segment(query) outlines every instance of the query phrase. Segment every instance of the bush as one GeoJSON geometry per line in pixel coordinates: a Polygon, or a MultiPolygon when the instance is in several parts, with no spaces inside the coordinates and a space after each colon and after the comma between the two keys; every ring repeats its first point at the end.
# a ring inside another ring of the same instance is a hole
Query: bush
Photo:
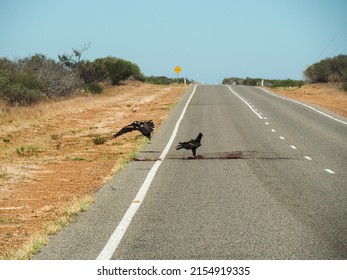
{"type": "Polygon", "coordinates": [[[95,137],[94,136],[93,141],[95,145],[100,145],[104,144],[107,140],[107,139],[103,137],[97,137],[99,136],[95,137]]]}
{"type": "Polygon", "coordinates": [[[83,49],[79,51],[73,49],[74,55],[58,55],[59,62],[49,59],[43,55],[39,54],[14,61],[9,60],[5,58],[0,58],[0,98],[5,99],[9,105],[13,106],[18,105],[29,106],[41,100],[42,98],[63,97],[72,95],[77,89],[85,87],[92,93],[102,93],[103,88],[98,82],[109,79],[113,85],[117,85],[122,81],[130,78],[143,81],[145,78],[136,64],[126,60],[114,57],[109,57],[98,59],[92,62],[81,60],[81,53],[90,47],[86,44],[83,49]]]}
{"type": "Polygon", "coordinates": [[[104,65],[100,67],[105,67],[107,73],[109,78],[110,78],[112,85],[119,85],[121,81],[123,81],[131,77],[135,79],[142,79],[143,75],[141,72],[139,67],[135,64],[129,61],[123,59],[112,57],[108,57],[104,58],[95,60],[95,64],[104,65]]]}
{"type": "Polygon", "coordinates": [[[31,89],[24,87],[19,84],[15,84],[13,85],[12,85],[5,91],[4,96],[8,104],[8,105],[13,106],[17,105],[26,106],[30,106],[36,103],[42,99],[43,95],[40,91],[31,89]]]}
{"type": "Polygon", "coordinates": [[[21,71],[16,67],[11,66],[7,69],[0,69],[0,83],[1,97],[5,99],[10,106],[20,105],[25,106],[29,106],[36,103],[44,97],[42,90],[46,84],[44,82],[28,71],[21,71]]]}
{"type": "Polygon", "coordinates": [[[105,67],[102,63],[98,63],[92,62],[86,61],[88,62],[83,62],[78,65],[78,71],[80,78],[85,82],[83,83],[88,84],[100,82],[106,79],[107,77],[107,72],[105,67]]]}
{"type": "MultiPolygon", "coordinates": [[[[154,84],[164,85],[168,85],[172,84],[177,83],[177,79],[175,78],[170,78],[163,76],[150,76],[145,78],[145,81],[154,84]]],[[[179,78],[178,81],[178,83],[184,83],[184,78],[179,78]]],[[[191,82],[190,80],[186,79],[186,83],[190,84],[191,82]]]]}
{"type": "Polygon", "coordinates": [[[99,84],[96,83],[92,83],[87,85],[87,90],[92,93],[99,94],[101,94],[103,91],[103,86],[99,84]]]}
{"type": "Polygon", "coordinates": [[[347,55],[339,55],[332,58],[328,58],[320,61],[311,65],[304,71],[304,75],[307,81],[311,83],[315,83],[338,82],[342,82],[343,77],[347,70],[347,55]]]}
{"type": "Polygon", "coordinates": [[[83,83],[79,77],[77,71],[64,68],[64,66],[58,63],[51,59],[47,59],[44,55],[38,54],[28,59],[24,59],[24,67],[26,67],[27,71],[32,71],[38,77],[45,82],[45,86],[42,90],[46,96],[51,97],[57,97],[68,96],[72,95],[75,90],[82,87],[83,83]]]}
{"type": "Polygon", "coordinates": [[[345,91],[347,91],[347,70],[343,75],[341,79],[342,83],[342,89],[345,91]]]}
{"type": "Polygon", "coordinates": [[[16,147],[16,151],[18,155],[18,156],[23,157],[29,157],[36,156],[39,152],[38,148],[33,146],[22,146],[17,148],[16,147]]]}
{"type": "Polygon", "coordinates": [[[39,101],[44,97],[67,96],[72,94],[77,88],[81,87],[82,83],[77,74],[77,72],[66,69],[60,64],[51,59],[47,59],[44,55],[36,54],[36,55],[22,59],[13,62],[3,58],[0,61],[0,85],[1,97],[7,100],[8,104],[12,106],[19,105],[29,106],[39,101]]]}

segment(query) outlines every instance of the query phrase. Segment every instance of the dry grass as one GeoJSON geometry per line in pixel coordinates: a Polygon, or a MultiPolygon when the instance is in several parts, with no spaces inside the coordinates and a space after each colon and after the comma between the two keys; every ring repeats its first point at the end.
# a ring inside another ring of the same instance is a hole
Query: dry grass
{"type": "Polygon", "coordinates": [[[342,116],[347,117],[347,92],[342,90],[340,83],[326,83],[324,84],[307,84],[299,88],[283,88],[269,89],[273,91],[292,98],[311,103],[320,106],[336,113],[342,116]]]}
{"type": "Polygon", "coordinates": [[[78,199],[74,197],[70,203],[62,210],[57,219],[45,225],[43,229],[39,232],[35,232],[27,242],[19,249],[11,249],[6,252],[4,258],[10,260],[21,260],[30,259],[32,255],[36,253],[43,245],[47,244],[50,235],[53,235],[60,231],[66,225],[73,221],[80,212],[84,212],[94,201],[94,197],[90,195],[86,196],[78,199]]]}

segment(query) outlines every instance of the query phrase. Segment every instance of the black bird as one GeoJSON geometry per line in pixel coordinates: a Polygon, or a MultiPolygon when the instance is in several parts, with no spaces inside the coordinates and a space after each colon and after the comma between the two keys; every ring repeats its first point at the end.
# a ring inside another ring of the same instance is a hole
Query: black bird
{"type": "Polygon", "coordinates": [[[192,150],[193,156],[196,157],[196,149],[201,146],[201,139],[203,135],[202,133],[199,133],[196,139],[191,139],[190,141],[184,142],[179,142],[179,145],[176,146],[176,150],[182,149],[183,148],[188,150],[192,150]]]}
{"type": "Polygon", "coordinates": [[[114,133],[114,137],[118,137],[125,133],[131,132],[136,130],[140,132],[150,140],[151,140],[151,134],[153,131],[155,126],[152,120],[148,120],[150,121],[135,121],[132,123],[124,127],[118,132],[115,135],[114,133]]]}

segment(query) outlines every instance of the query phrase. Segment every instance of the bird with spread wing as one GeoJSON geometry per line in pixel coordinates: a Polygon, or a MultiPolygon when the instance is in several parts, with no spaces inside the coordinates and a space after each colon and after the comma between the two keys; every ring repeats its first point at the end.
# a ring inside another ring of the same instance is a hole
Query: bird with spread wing
{"type": "Polygon", "coordinates": [[[115,135],[114,133],[114,137],[118,137],[125,133],[131,132],[136,130],[140,132],[150,140],[151,140],[151,134],[153,131],[155,126],[152,120],[148,120],[150,121],[135,121],[132,123],[124,127],[118,132],[115,135]]]}
{"type": "Polygon", "coordinates": [[[191,139],[190,141],[184,142],[178,142],[180,143],[176,146],[176,150],[182,149],[183,148],[188,150],[192,150],[193,156],[194,157],[196,157],[196,149],[201,146],[201,141],[203,134],[201,133],[199,133],[196,139],[191,139]]]}

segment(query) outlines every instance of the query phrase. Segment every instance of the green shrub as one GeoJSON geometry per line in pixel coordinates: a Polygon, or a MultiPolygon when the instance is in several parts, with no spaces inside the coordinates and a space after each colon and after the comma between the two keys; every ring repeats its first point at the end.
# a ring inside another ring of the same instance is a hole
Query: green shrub
{"type": "Polygon", "coordinates": [[[9,86],[6,91],[5,90],[3,94],[9,106],[13,106],[17,105],[26,106],[30,106],[36,103],[42,99],[43,97],[43,93],[38,90],[29,89],[19,84],[15,84],[10,86],[9,86]]]}
{"type": "Polygon", "coordinates": [[[114,57],[108,57],[104,58],[95,60],[95,63],[99,65],[103,65],[105,68],[112,85],[119,85],[121,81],[123,81],[131,77],[135,79],[142,79],[143,75],[141,72],[139,67],[135,64],[129,61],[122,59],[114,57]]]}
{"type": "Polygon", "coordinates": [[[21,157],[27,156],[28,157],[35,156],[37,155],[39,151],[37,147],[31,146],[23,146],[16,148],[16,150],[17,154],[21,157]]]}
{"type": "Polygon", "coordinates": [[[339,55],[332,58],[328,58],[320,61],[311,65],[304,71],[304,75],[307,81],[311,83],[316,83],[337,82],[341,82],[343,78],[344,74],[347,70],[347,55],[339,55]]]}
{"type": "Polygon", "coordinates": [[[341,79],[342,83],[342,89],[345,91],[347,91],[347,70],[343,75],[341,79]]]}
{"type": "Polygon", "coordinates": [[[60,64],[51,59],[46,58],[44,55],[36,54],[36,55],[15,61],[10,61],[4,58],[0,58],[0,87],[1,97],[7,100],[7,103],[12,106],[18,105],[29,106],[39,101],[44,97],[65,96],[71,95],[75,90],[81,86],[81,81],[76,72],[66,69],[60,64]]]}
{"type": "Polygon", "coordinates": [[[82,157],[75,157],[71,160],[76,161],[83,161],[86,159],[82,157]]]}
{"type": "Polygon", "coordinates": [[[95,83],[91,83],[87,85],[87,89],[89,92],[97,94],[101,94],[103,91],[103,86],[99,84],[95,83]]]}
{"type": "Polygon", "coordinates": [[[77,68],[80,78],[83,79],[84,83],[88,85],[89,84],[100,82],[106,79],[107,77],[107,72],[105,67],[102,63],[92,62],[87,61],[79,64],[77,68]]]}
{"type": "Polygon", "coordinates": [[[99,136],[95,137],[94,136],[93,141],[95,145],[99,145],[104,144],[107,140],[107,139],[103,137],[97,137],[99,136]]]}
{"type": "Polygon", "coordinates": [[[52,134],[51,137],[52,140],[58,140],[63,136],[60,134],[52,134]]]}

